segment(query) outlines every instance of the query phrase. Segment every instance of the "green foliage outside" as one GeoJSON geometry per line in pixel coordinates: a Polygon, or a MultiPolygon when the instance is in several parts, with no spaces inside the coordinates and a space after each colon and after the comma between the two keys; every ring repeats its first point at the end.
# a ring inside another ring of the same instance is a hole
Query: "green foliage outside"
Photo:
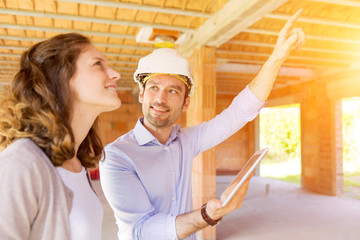
{"type": "Polygon", "coordinates": [[[264,108],[261,112],[260,119],[260,132],[261,130],[260,141],[261,147],[269,147],[270,150],[267,156],[274,161],[281,162],[288,160],[290,158],[295,158],[300,156],[300,150],[301,152],[300,143],[300,131],[301,133],[300,124],[300,113],[299,104],[293,105],[288,105],[281,107],[264,108]]]}
{"type": "Polygon", "coordinates": [[[298,103],[293,105],[289,105],[277,107],[265,108],[261,110],[260,119],[260,148],[269,147],[269,152],[261,164],[260,169],[260,175],[264,177],[270,177],[291,182],[300,185],[300,156],[301,150],[300,131],[301,133],[300,124],[300,107],[298,103]]]}
{"type": "MultiPolygon", "coordinates": [[[[342,115],[343,133],[343,158],[345,167],[350,162],[360,162],[360,102],[359,98],[355,99],[349,99],[343,101],[342,115]]],[[[345,169],[350,171],[352,169],[345,169]]]]}
{"type": "Polygon", "coordinates": [[[344,182],[344,196],[360,200],[360,98],[349,99],[343,100],[342,108],[343,146],[343,160],[344,182]]]}

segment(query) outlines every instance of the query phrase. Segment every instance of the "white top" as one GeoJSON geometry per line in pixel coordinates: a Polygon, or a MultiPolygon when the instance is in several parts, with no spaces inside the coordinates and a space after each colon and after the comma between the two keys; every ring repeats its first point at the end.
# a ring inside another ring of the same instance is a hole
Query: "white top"
{"type": "Polygon", "coordinates": [[[78,173],[69,171],[61,167],[56,167],[56,169],[63,181],[66,186],[74,192],[73,205],[70,214],[71,239],[78,240],[101,240],[102,231],[103,209],[100,201],[90,185],[87,177],[85,168],[83,167],[81,172],[78,173]]]}

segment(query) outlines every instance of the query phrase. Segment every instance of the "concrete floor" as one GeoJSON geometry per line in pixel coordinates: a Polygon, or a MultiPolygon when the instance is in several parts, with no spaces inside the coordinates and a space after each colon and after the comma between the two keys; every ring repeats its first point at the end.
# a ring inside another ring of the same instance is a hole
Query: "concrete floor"
{"type": "MultiPolygon", "coordinates": [[[[305,191],[296,185],[272,179],[257,177],[253,177],[242,207],[225,217],[220,225],[217,226],[217,239],[236,240],[316,240],[360,240],[360,201],[346,198],[325,196],[305,191]]],[[[117,228],[112,211],[105,199],[98,181],[94,181],[94,186],[98,192],[104,207],[103,236],[103,240],[117,240],[116,236],[117,228]]],[[[234,176],[217,176],[217,191],[219,196],[223,191],[232,180],[234,176]]]]}

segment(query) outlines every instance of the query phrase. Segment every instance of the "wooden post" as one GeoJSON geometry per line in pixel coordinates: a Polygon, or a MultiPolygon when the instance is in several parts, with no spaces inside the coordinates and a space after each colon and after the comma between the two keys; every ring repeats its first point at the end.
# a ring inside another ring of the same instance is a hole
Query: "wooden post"
{"type": "MultiPolygon", "coordinates": [[[[190,59],[193,70],[193,74],[195,83],[195,90],[193,96],[191,96],[191,103],[186,115],[187,126],[195,125],[211,119],[215,117],[216,107],[216,73],[215,48],[211,47],[201,47],[200,49],[196,49],[190,59]]],[[[193,200],[195,209],[199,209],[203,203],[207,202],[208,200],[216,197],[216,180],[215,157],[215,152],[213,148],[196,157],[194,161],[192,177],[193,189],[193,200]]],[[[216,231],[215,227],[208,227],[203,230],[198,232],[197,236],[199,240],[203,239],[204,240],[216,239],[216,231]]]]}

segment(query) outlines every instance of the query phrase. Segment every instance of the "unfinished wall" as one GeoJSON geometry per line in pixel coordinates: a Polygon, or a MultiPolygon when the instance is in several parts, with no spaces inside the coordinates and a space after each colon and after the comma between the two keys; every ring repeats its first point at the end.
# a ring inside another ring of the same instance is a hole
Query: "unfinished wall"
{"type": "MultiPolygon", "coordinates": [[[[255,136],[254,121],[247,123],[243,128],[228,139],[222,143],[215,147],[216,161],[216,167],[217,175],[230,174],[235,174],[243,167],[245,163],[255,150],[255,142],[254,140],[255,136]]],[[[216,114],[219,114],[230,105],[235,95],[217,95],[216,106],[216,114]]]]}
{"type": "Polygon", "coordinates": [[[141,106],[134,97],[130,91],[117,91],[122,103],[120,108],[114,111],[110,112],[102,113],[99,118],[100,135],[104,145],[110,143],[120,136],[126,133],[131,130],[135,126],[136,122],[140,116],[142,116],[141,110],[141,106]]]}

